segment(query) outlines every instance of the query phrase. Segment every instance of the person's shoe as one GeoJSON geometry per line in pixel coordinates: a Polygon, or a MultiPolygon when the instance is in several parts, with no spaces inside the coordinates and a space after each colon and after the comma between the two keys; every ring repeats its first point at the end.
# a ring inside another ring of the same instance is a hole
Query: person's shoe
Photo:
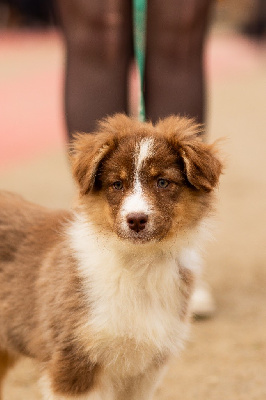
{"type": "Polygon", "coordinates": [[[214,315],[216,309],[215,302],[209,287],[207,283],[200,280],[198,283],[192,296],[191,303],[191,308],[192,314],[195,319],[199,319],[210,318],[214,315]]]}

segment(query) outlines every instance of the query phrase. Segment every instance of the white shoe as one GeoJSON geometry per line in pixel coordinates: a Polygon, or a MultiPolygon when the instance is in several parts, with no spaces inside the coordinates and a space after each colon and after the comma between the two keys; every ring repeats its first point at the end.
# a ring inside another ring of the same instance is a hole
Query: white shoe
{"type": "Polygon", "coordinates": [[[215,302],[209,287],[207,283],[200,280],[197,284],[191,299],[191,310],[193,315],[196,319],[199,318],[209,318],[213,316],[215,312],[216,309],[215,302]]]}

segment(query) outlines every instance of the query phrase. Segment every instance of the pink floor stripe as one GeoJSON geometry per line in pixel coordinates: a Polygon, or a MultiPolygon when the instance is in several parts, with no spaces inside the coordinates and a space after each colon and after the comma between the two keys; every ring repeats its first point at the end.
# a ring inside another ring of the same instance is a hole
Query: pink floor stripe
{"type": "MultiPolygon", "coordinates": [[[[65,130],[63,112],[63,79],[64,49],[62,39],[58,33],[53,31],[37,32],[19,32],[1,31],[0,36],[0,170],[53,149],[62,147],[65,142],[65,130]]],[[[206,65],[208,82],[218,81],[225,82],[229,79],[236,78],[241,74],[246,74],[255,71],[261,57],[265,54],[265,43],[260,45],[237,35],[219,36],[215,35],[208,40],[206,51],[206,65]]]]}

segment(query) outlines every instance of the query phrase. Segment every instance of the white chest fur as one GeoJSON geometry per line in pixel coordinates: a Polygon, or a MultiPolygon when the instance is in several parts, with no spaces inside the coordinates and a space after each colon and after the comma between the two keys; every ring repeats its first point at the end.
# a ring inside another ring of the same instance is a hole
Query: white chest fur
{"type": "MultiPolygon", "coordinates": [[[[78,272],[82,279],[83,287],[88,304],[88,321],[85,329],[88,335],[89,351],[95,362],[103,361],[113,367],[115,363],[123,372],[137,373],[145,369],[147,365],[156,357],[175,352],[179,349],[187,332],[187,324],[180,319],[180,311],[182,300],[181,281],[179,271],[177,249],[172,245],[163,250],[160,244],[153,244],[137,246],[129,243],[125,243],[115,238],[110,238],[97,235],[91,225],[84,221],[80,215],[69,229],[70,241],[78,262],[78,272]]],[[[187,255],[182,259],[182,263],[191,255],[187,255]]]]}

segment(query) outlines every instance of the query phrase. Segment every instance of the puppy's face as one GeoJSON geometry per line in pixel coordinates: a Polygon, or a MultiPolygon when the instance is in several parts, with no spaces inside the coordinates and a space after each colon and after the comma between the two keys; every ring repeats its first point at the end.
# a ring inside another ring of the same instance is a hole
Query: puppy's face
{"type": "Polygon", "coordinates": [[[106,195],[112,216],[113,228],[119,237],[137,241],[159,240],[166,236],[172,225],[176,206],[182,190],[183,182],[182,173],[179,167],[174,153],[164,140],[149,135],[147,136],[132,136],[121,139],[118,143],[117,148],[103,164],[101,176],[102,188],[106,195]]]}
{"type": "Polygon", "coordinates": [[[194,227],[209,209],[211,201],[210,194],[217,182],[221,169],[221,165],[215,155],[213,148],[204,144],[199,140],[197,132],[198,127],[190,120],[175,117],[171,117],[159,123],[155,126],[147,123],[141,123],[121,115],[118,115],[109,119],[100,125],[100,130],[97,134],[79,135],[74,143],[74,149],[72,153],[72,159],[74,174],[80,186],[81,202],[90,219],[104,231],[114,232],[119,238],[141,243],[152,241],[158,241],[179,233],[184,229],[194,227]]]}

